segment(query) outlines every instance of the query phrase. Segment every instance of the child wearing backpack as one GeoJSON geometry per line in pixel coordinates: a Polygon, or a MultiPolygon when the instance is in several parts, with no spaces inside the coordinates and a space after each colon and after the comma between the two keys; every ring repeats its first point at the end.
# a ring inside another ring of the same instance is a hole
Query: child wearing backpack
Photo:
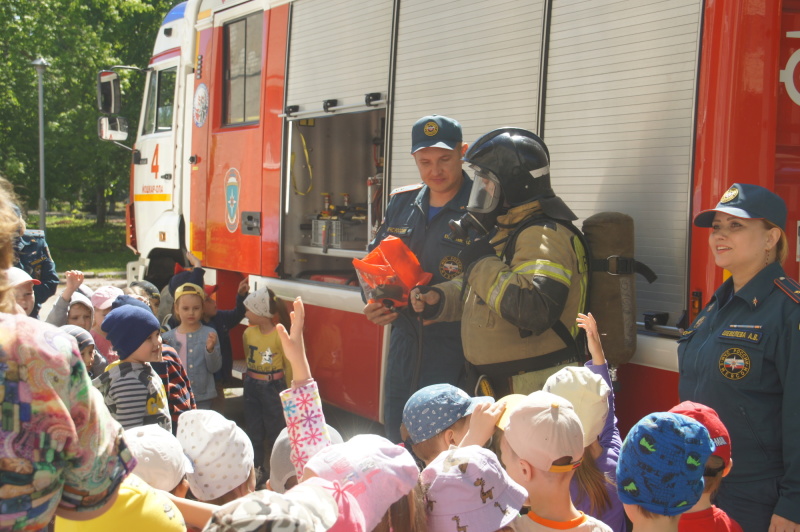
{"type": "Polygon", "coordinates": [[[163,383],[151,364],[162,360],[162,343],[158,321],[151,312],[133,305],[124,305],[108,313],[103,322],[102,329],[109,339],[119,358],[119,362],[94,379],[93,383],[101,392],[112,416],[126,429],[152,423],[156,423],[170,432],[172,428],[163,383]]]}

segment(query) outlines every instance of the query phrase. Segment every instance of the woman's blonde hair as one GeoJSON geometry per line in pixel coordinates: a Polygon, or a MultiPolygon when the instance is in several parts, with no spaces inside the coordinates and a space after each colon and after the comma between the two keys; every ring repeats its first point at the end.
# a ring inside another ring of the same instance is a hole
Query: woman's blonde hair
{"type": "MultiPolygon", "coordinates": [[[[4,272],[14,264],[14,242],[19,232],[20,218],[13,206],[13,189],[10,183],[0,175],[0,269],[4,272]]],[[[13,313],[15,309],[15,300],[13,291],[9,285],[5,272],[0,277],[0,312],[7,313],[13,313]]]]}
{"type": "Polygon", "coordinates": [[[610,497],[607,490],[608,486],[613,486],[612,481],[599,470],[588,446],[584,450],[583,459],[580,466],[576,470],[575,477],[578,484],[578,494],[575,502],[581,501],[588,497],[590,505],[589,514],[595,516],[599,515],[610,509],[611,505],[610,497]]]}
{"type": "Polygon", "coordinates": [[[767,230],[770,230],[774,228],[779,229],[781,233],[780,237],[776,245],[776,252],[775,261],[782,265],[787,257],[788,255],[788,240],[785,231],[778,226],[766,220],[763,220],[764,225],[767,230]]]}

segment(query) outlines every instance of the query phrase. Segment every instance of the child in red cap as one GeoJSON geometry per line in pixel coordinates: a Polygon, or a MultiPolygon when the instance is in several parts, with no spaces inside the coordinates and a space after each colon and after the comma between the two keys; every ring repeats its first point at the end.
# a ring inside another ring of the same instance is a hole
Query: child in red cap
{"type": "Polygon", "coordinates": [[[698,502],[689,510],[680,517],[678,532],[742,532],[742,527],[721,509],[712,504],[711,500],[718,490],[723,477],[729,473],[732,466],[731,449],[731,441],[728,431],[720,419],[716,411],[707,406],[689,401],[684,401],[670,410],[670,412],[684,415],[694,419],[706,427],[715,446],[714,452],[707,460],[703,476],[705,482],[703,494],[698,502]]]}

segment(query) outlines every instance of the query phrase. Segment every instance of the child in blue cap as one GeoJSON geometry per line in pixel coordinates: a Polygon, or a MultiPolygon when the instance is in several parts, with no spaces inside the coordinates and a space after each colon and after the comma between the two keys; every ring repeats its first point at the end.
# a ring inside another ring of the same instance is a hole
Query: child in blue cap
{"type": "Polygon", "coordinates": [[[101,326],[119,357],[120,362],[107,370],[92,382],[102,393],[106,404],[112,416],[126,429],[143,425],[156,423],[168,431],[172,429],[165,390],[162,381],[150,363],[162,361],[162,345],[159,322],[152,312],[134,305],[124,305],[109,312],[101,326]]]}
{"type": "Polygon", "coordinates": [[[632,428],[623,443],[617,466],[617,486],[618,494],[635,529],[646,527],[650,530],[677,532],[680,515],[689,510],[699,501],[704,489],[703,474],[707,460],[715,448],[707,429],[698,421],[680,414],[661,412],[647,415],[632,428]]]}
{"type": "MultiPolygon", "coordinates": [[[[450,384],[435,384],[423,388],[414,393],[406,403],[403,412],[403,423],[401,427],[401,435],[405,441],[410,441],[414,454],[428,466],[440,453],[447,450],[452,445],[459,446],[470,428],[470,416],[481,403],[494,404],[493,397],[471,397],[464,391],[450,384]]],[[[491,421],[490,428],[495,423],[491,421]]]]}

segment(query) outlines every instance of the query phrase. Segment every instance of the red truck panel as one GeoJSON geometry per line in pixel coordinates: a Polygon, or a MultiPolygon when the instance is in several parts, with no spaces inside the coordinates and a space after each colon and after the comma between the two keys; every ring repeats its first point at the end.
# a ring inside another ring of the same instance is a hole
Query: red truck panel
{"type": "MultiPolygon", "coordinates": [[[[788,224],[792,255],[785,265],[790,275],[797,276],[797,265],[793,257],[795,229],[798,217],[796,205],[781,185],[781,176],[798,172],[797,157],[776,146],[777,138],[786,139],[789,128],[798,131],[796,123],[797,108],[782,102],[779,110],[779,72],[789,51],[782,35],[781,2],[708,2],[705,11],[697,111],[697,136],[692,215],[716,205],[723,192],[734,182],[752,183],[766,187],[784,195],[790,210],[788,224]]],[[[706,302],[722,281],[723,273],[715,264],[707,242],[708,230],[692,228],[689,291],[702,291],[702,303],[706,302]]],[[[796,25],[795,16],[784,12],[783,18],[796,25]]],[[[785,8],[796,2],[783,2],[785,8]]]]}
{"type": "Polygon", "coordinates": [[[363,315],[314,306],[305,305],[307,328],[304,337],[312,374],[319,384],[320,392],[325,400],[340,408],[374,420],[379,419],[380,362],[383,328],[374,326],[363,315]]]}
{"type": "Polygon", "coordinates": [[[281,164],[283,119],[278,116],[283,112],[284,100],[286,47],[288,42],[288,23],[289,5],[283,5],[272,9],[265,14],[264,28],[268,28],[264,56],[268,58],[262,76],[262,83],[264,90],[262,96],[262,121],[264,129],[263,146],[262,185],[261,196],[262,200],[261,237],[261,276],[276,276],[275,271],[280,261],[280,222],[282,209],[281,200],[281,164]]]}

